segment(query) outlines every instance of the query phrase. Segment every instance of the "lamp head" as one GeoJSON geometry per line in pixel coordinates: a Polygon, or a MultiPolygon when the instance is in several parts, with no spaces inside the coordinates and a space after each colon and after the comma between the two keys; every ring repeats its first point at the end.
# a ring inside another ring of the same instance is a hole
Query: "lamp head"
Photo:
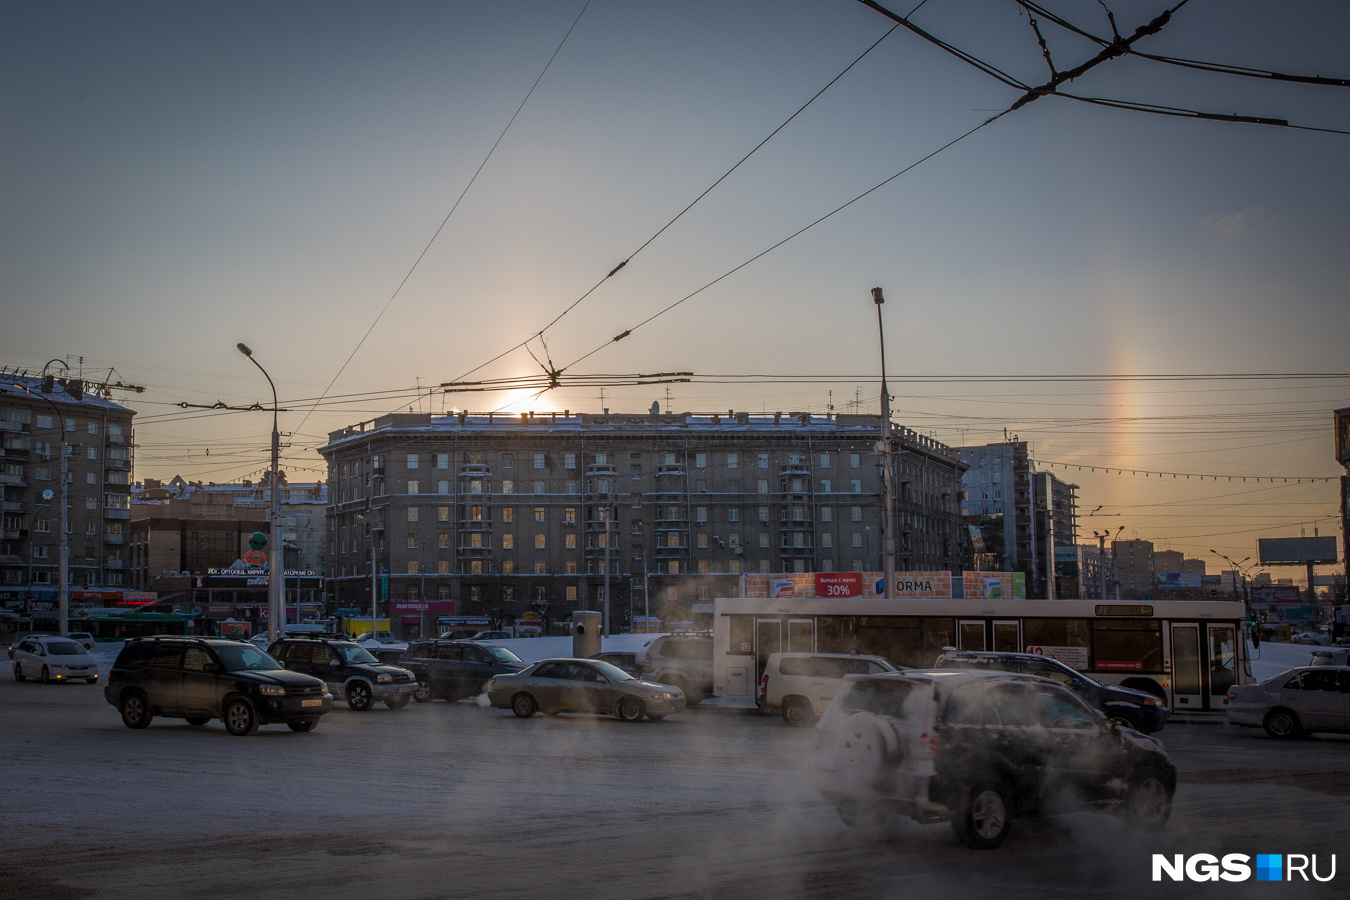
{"type": "Polygon", "coordinates": [[[252,352],[250,348],[246,345],[241,342],[236,345],[238,350],[244,355],[251,358],[252,352]]]}
{"type": "Polygon", "coordinates": [[[876,287],[871,290],[872,298],[877,305],[880,305],[884,303],[883,289],[880,287],[876,287]]]}

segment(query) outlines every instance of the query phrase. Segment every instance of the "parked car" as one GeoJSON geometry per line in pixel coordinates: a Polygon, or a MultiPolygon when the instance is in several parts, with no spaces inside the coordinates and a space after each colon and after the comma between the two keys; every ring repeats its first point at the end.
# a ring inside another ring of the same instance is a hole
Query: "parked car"
{"type": "Polygon", "coordinates": [[[12,655],[14,679],[21,682],[33,677],[45,684],[81,679],[90,684],[96,684],[99,677],[99,667],[83,645],[68,637],[43,636],[25,638],[15,645],[12,655]]]}
{"type": "Polygon", "coordinates": [[[382,700],[388,708],[396,710],[406,708],[417,689],[412,673],[405,668],[381,663],[366,649],[351,641],[303,636],[281,638],[268,650],[285,668],[321,679],[334,696],[344,698],[349,708],[359,712],[369,710],[377,700],[382,700]]]}
{"type": "Polygon", "coordinates": [[[642,678],[642,671],[636,662],[637,653],[633,651],[603,651],[588,658],[606,662],[619,668],[635,678],[642,678]]]}
{"type": "Polygon", "coordinates": [[[877,674],[899,670],[883,657],[850,654],[804,653],[779,653],[770,654],[760,682],[756,703],[763,712],[781,715],[785,723],[794,727],[804,726],[823,713],[842,685],[845,676],[852,674],[877,674]]]}
{"type": "Polygon", "coordinates": [[[1350,732],[1350,666],[1314,665],[1289,670],[1257,684],[1231,687],[1227,695],[1228,703],[1226,710],[1229,721],[1239,726],[1262,727],[1270,737],[1281,739],[1297,738],[1316,732],[1350,732]]]}
{"type": "Polygon", "coordinates": [[[489,701],[494,708],[509,708],[519,718],[529,718],[537,711],[555,714],[562,712],[587,712],[614,715],[623,721],[636,722],[645,717],[657,721],[686,707],[685,697],[678,688],[639,680],[618,668],[602,661],[564,658],[542,660],[519,672],[494,676],[486,687],[489,701]]]}
{"type": "Polygon", "coordinates": [[[653,638],[638,651],[634,663],[642,668],[644,679],[679,688],[685,696],[689,706],[696,706],[704,699],[713,695],[714,688],[713,671],[713,640],[708,634],[672,634],[653,638]]]}
{"type": "Polygon", "coordinates": [[[1350,666],[1350,648],[1334,648],[1336,649],[1312,650],[1309,666],[1350,666]]]}
{"type": "Polygon", "coordinates": [[[414,697],[418,702],[428,702],[438,698],[452,702],[482,693],[484,686],[494,675],[518,672],[527,665],[515,654],[503,647],[464,641],[444,641],[438,639],[411,643],[405,656],[404,666],[412,672],[416,682],[414,697]]]}
{"type": "Polygon", "coordinates": [[[1321,646],[1330,644],[1330,637],[1309,632],[1304,632],[1295,635],[1290,641],[1290,643],[1303,645],[1316,646],[1321,646]]]}
{"type": "Polygon", "coordinates": [[[512,635],[507,632],[498,630],[499,631],[480,631],[473,634],[470,640],[479,641],[486,641],[507,640],[512,639],[512,635]]]}
{"type": "Polygon", "coordinates": [[[1108,718],[1122,725],[1147,734],[1163,730],[1171,712],[1164,700],[1145,692],[1126,687],[1102,684],[1055,659],[1035,654],[971,651],[945,648],[935,663],[935,668],[988,669],[1024,673],[1054,680],[1064,685],[1108,718]]]}
{"type": "Polygon", "coordinates": [[[380,630],[373,637],[370,631],[361,632],[352,639],[358,643],[373,641],[383,644],[396,642],[390,631],[380,630]]]}
{"type": "Polygon", "coordinates": [[[247,638],[246,641],[265,651],[269,645],[270,641],[267,632],[265,631],[247,638]]]}
{"type": "Polygon", "coordinates": [[[285,722],[293,731],[312,732],[322,716],[332,709],[333,698],[319,679],[283,669],[271,656],[247,642],[216,638],[145,637],[128,639],[113,665],[105,687],[105,699],[119,710],[125,724],[134,730],[147,727],[154,716],[183,718],[192,726],[203,726],[213,718],[221,719],[230,735],[252,735],[261,725],[285,722]]]}
{"type": "Polygon", "coordinates": [[[23,640],[58,636],[54,634],[48,633],[29,632],[17,635],[7,650],[9,659],[12,661],[17,647],[23,640]]]}
{"type": "Polygon", "coordinates": [[[69,632],[67,635],[68,638],[78,643],[88,651],[94,650],[96,643],[94,636],[86,632],[69,632]]]}
{"type": "Polygon", "coordinates": [[[813,788],[835,806],[845,825],[866,831],[879,831],[893,814],[907,815],[921,823],[949,821],[959,842],[976,849],[995,849],[1006,839],[1014,818],[1088,810],[1119,815],[1139,828],[1161,829],[1170,815],[1177,773],[1159,741],[1109,721],[1063,685],[1033,676],[993,670],[934,669],[875,675],[850,675],[821,720],[808,774],[813,788]]]}
{"type": "Polygon", "coordinates": [[[475,629],[460,629],[458,630],[448,631],[440,634],[439,638],[443,640],[469,640],[481,632],[475,629]]]}

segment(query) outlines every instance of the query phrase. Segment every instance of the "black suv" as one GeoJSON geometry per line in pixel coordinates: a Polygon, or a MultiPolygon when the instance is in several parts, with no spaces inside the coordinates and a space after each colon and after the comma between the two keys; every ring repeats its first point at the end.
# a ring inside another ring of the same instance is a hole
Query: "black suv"
{"type": "Polygon", "coordinates": [[[275,641],[268,650],[287,669],[313,676],[324,682],[333,695],[344,698],[351,710],[366,711],[380,698],[389,709],[402,709],[408,705],[415,689],[413,675],[406,669],[398,666],[383,664],[364,648],[351,640],[305,637],[286,637],[275,641]]]}
{"type": "Polygon", "coordinates": [[[404,656],[404,664],[413,674],[416,681],[415,699],[423,703],[439,697],[451,702],[480,694],[485,684],[495,675],[513,673],[523,669],[527,666],[518,656],[505,648],[491,644],[436,639],[411,643],[404,656]]]}
{"type": "Polygon", "coordinates": [[[134,729],[146,728],[154,715],[184,718],[191,726],[205,725],[211,718],[220,718],[230,734],[243,736],[254,733],[260,725],[285,722],[294,731],[309,732],[316,727],[321,716],[331,710],[334,699],[320,680],[281,668],[276,661],[252,644],[225,639],[170,637],[129,638],[115,660],[104,690],[106,701],[118,708],[126,725],[134,729]]]}
{"type": "Polygon", "coordinates": [[[1145,734],[1162,731],[1171,713],[1165,702],[1152,694],[1130,688],[1101,684],[1055,659],[1034,654],[1002,652],[967,651],[945,648],[934,666],[938,668],[985,669],[1022,673],[1050,679],[1063,684],[1109,719],[1145,734]]]}
{"type": "Polygon", "coordinates": [[[921,823],[949,821],[958,840],[974,849],[993,849],[1003,842],[1015,817],[1091,811],[1117,815],[1144,831],[1162,829],[1170,816],[1177,774],[1160,741],[1108,721],[1063,685],[1042,678],[1005,672],[939,669],[848,676],[820,722],[809,770],[812,786],[836,807],[845,825],[875,833],[897,812],[921,823]]]}

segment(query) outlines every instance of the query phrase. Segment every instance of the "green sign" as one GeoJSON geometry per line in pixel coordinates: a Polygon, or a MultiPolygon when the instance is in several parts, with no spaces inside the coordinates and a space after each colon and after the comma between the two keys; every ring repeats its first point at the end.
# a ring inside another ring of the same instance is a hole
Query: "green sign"
{"type": "Polygon", "coordinates": [[[388,601],[388,590],[389,584],[387,575],[380,575],[380,591],[381,599],[384,603],[388,601]]]}

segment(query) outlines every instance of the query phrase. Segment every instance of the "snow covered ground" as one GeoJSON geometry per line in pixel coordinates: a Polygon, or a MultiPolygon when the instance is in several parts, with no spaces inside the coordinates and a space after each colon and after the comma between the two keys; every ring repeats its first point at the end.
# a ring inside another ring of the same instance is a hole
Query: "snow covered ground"
{"type": "Polygon", "coordinates": [[[1260,682],[1292,668],[1309,664],[1311,660],[1311,651],[1319,648],[1298,644],[1263,642],[1259,648],[1254,649],[1248,643],[1248,652],[1252,661],[1251,668],[1255,679],[1260,682]]]}

